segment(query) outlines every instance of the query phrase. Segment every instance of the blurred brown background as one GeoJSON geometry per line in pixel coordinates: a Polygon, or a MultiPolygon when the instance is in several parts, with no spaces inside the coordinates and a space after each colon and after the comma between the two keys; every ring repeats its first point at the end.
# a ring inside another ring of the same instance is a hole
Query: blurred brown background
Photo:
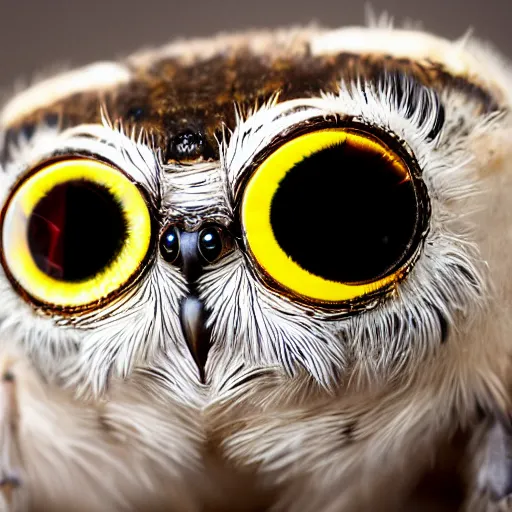
{"type": "MultiPolygon", "coordinates": [[[[116,58],[144,46],[157,45],[178,37],[205,35],[219,31],[242,29],[252,27],[270,27],[315,22],[331,27],[364,23],[364,2],[357,0],[210,0],[0,0],[0,61],[2,68],[0,88],[5,92],[11,89],[14,82],[28,83],[38,72],[85,63],[97,59],[116,58]]],[[[450,38],[458,37],[472,26],[476,35],[492,42],[503,52],[512,57],[512,0],[372,0],[371,4],[376,12],[388,11],[399,22],[406,20],[421,21],[424,28],[450,38]]]]}

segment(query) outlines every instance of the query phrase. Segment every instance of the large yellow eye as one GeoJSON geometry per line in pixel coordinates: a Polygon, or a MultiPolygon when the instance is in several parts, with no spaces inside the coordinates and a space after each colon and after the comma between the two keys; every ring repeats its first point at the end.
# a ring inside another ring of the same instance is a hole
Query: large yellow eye
{"type": "Polygon", "coordinates": [[[13,280],[30,296],[38,302],[61,308],[76,308],[104,299],[128,282],[138,271],[148,252],[151,236],[151,219],[146,202],[137,187],[120,171],[102,162],[83,158],[76,158],[52,163],[34,173],[15,190],[4,211],[2,230],[3,263],[13,280]]]}
{"type": "Polygon", "coordinates": [[[241,218],[246,243],[250,253],[263,272],[285,289],[311,300],[329,303],[352,301],[390,287],[404,275],[417,251],[426,222],[427,199],[421,180],[415,176],[403,158],[379,138],[367,132],[353,128],[337,128],[314,131],[294,138],[277,149],[255,171],[246,186],[241,207],[241,218]]]}

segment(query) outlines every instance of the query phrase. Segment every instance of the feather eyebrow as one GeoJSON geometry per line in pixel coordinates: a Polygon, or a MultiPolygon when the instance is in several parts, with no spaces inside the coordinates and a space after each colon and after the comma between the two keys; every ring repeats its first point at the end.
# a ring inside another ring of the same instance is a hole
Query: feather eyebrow
{"type": "Polygon", "coordinates": [[[493,75],[489,71],[487,62],[475,57],[471,49],[471,38],[468,33],[453,41],[421,31],[383,27],[357,27],[353,26],[330,30],[312,36],[309,45],[310,54],[319,58],[344,54],[351,54],[378,60],[390,60],[398,62],[406,62],[439,71],[455,80],[461,80],[461,83],[472,83],[484,90],[493,89],[494,84],[488,78],[493,75]]]}
{"type": "Polygon", "coordinates": [[[388,95],[392,96],[392,100],[396,109],[403,113],[405,119],[411,119],[415,118],[416,124],[420,128],[427,124],[431,127],[425,138],[427,141],[434,140],[440,132],[445,122],[445,111],[444,106],[436,90],[422,84],[411,75],[396,71],[388,72],[385,71],[377,80],[377,87],[387,90],[388,95]]]}

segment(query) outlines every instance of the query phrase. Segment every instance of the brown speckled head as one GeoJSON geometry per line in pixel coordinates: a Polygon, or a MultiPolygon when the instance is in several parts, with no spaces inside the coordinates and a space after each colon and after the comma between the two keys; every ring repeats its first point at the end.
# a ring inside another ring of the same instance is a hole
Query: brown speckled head
{"type": "Polygon", "coordinates": [[[225,128],[234,129],[236,108],[245,113],[279,93],[279,101],[317,96],[322,93],[336,92],[341,81],[351,82],[356,79],[374,81],[389,73],[404,73],[415,78],[420,83],[447,94],[453,90],[472,101],[476,112],[487,113],[497,110],[504,92],[471,71],[471,61],[461,53],[459,62],[452,62],[451,55],[443,52],[444,41],[433,38],[418,49],[422,54],[417,57],[402,49],[402,54],[396,55],[402,38],[406,46],[408,33],[396,33],[394,42],[384,38],[381,45],[376,39],[347,45],[351,33],[342,34],[337,46],[331,48],[328,44],[334,33],[311,30],[218,37],[214,42],[198,40],[186,45],[179,43],[155,51],[138,54],[118,64],[104,63],[75,71],[36,85],[27,98],[23,94],[5,108],[1,120],[10,137],[21,131],[32,131],[37,123],[59,122],[62,127],[83,123],[100,122],[102,106],[112,121],[121,121],[128,127],[143,128],[154,137],[167,161],[186,161],[218,158],[218,140],[225,128]]]}

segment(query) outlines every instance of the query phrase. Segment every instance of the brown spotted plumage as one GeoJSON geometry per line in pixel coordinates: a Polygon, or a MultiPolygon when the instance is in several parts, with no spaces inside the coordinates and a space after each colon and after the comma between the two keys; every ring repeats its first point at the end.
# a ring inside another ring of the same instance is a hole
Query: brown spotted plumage
{"type": "Polygon", "coordinates": [[[386,73],[407,73],[420,83],[439,91],[455,91],[475,103],[474,110],[480,114],[488,114],[499,110],[498,99],[480,84],[477,77],[451,74],[440,62],[418,62],[407,59],[396,59],[384,53],[380,55],[344,53],[326,56],[312,56],[306,47],[296,55],[274,54],[253,55],[243,42],[227,46],[221,54],[202,59],[200,54],[191,59],[162,57],[149,65],[146,61],[127,63],[132,77],[118,88],[78,93],[47,104],[9,123],[9,129],[18,132],[53,118],[58,119],[62,127],[101,121],[101,106],[105,107],[112,119],[120,119],[128,126],[132,125],[139,129],[143,128],[156,137],[159,146],[165,153],[174,138],[188,132],[200,134],[204,139],[203,157],[218,159],[217,138],[221,136],[224,126],[232,130],[236,125],[234,104],[243,112],[268,101],[278,92],[280,101],[317,96],[319,92],[336,92],[341,80],[350,81],[356,79],[374,81],[386,73]]]}

